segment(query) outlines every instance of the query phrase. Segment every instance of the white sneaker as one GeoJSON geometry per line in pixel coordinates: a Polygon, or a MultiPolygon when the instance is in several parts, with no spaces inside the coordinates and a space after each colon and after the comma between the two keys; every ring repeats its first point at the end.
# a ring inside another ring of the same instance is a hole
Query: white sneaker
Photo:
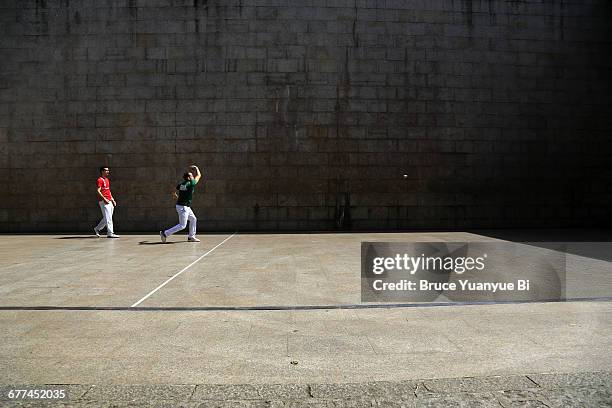
{"type": "Polygon", "coordinates": [[[106,238],[120,238],[120,236],[116,234],[111,234],[106,236],[108,237],[106,238]]]}
{"type": "Polygon", "coordinates": [[[189,237],[188,240],[190,242],[200,242],[200,240],[198,238],[194,237],[189,237]]]}
{"type": "Polygon", "coordinates": [[[166,240],[167,238],[164,232],[165,231],[160,231],[159,233],[162,243],[166,243],[166,240]]]}
{"type": "Polygon", "coordinates": [[[98,230],[94,227],[93,230],[95,234],[98,238],[100,238],[100,234],[98,230]]]}

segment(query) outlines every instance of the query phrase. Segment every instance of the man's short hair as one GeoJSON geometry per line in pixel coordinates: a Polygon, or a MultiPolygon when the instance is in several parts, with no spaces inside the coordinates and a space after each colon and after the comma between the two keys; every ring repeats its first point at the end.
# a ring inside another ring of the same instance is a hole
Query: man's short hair
{"type": "Polygon", "coordinates": [[[104,170],[105,169],[109,167],[107,166],[103,166],[99,168],[99,172],[102,173],[104,170]]]}
{"type": "Polygon", "coordinates": [[[189,177],[191,173],[189,172],[185,172],[183,175],[183,179],[185,180],[189,180],[189,177]]]}

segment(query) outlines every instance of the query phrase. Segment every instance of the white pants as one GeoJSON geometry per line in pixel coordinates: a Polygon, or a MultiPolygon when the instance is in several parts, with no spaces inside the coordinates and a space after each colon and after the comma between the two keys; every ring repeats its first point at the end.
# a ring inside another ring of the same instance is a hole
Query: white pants
{"type": "Polygon", "coordinates": [[[169,236],[177,232],[186,228],[188,220],[189,222],[189,233],[188,237],[195,237],[196,233],[197,218],[189,206],[176,205],[176,210],[178,214],[179,219],[179,223],[173,227],[164,231],[165,236],[169,236]]]}
{"type": "Polygon", "coordinates": [[[106,225],[107,229],[107,235],[113,235],[114,233],[113,226],[113,222],[112,218],[114,210],[114,206],[112,202],[106,203],[106,205],[104,201],[99,201],[99,205],[102,212],[103,218],[96,227],[96,230],[101,231],[106,225]]]}

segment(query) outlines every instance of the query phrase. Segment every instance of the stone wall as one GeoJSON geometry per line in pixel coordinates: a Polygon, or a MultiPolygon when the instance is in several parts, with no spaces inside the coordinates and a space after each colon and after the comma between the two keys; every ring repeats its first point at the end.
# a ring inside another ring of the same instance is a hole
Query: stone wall
{"type": "Polygon", "coordinates": [[[204,230],[454,229],[484,227],[610,226],[612,169],[610,76],[612,72],[611,43],[612,3],[603,0],[127,0],[0,0],[0,231],[89,231],[101,215],[96,205],[95,182],[101,164],[112,168],[112,190],[119,204],[115,216],[116,232],[156,230],[175,223],[176,215],[170,194],[188,163],[202,167],[205,181],[197,190],[193,207],[204,230]]]}

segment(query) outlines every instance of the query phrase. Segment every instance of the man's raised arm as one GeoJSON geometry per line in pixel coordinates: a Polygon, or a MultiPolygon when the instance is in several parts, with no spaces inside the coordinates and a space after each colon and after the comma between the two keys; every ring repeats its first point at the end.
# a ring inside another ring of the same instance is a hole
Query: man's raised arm
{"type": "Polygon", "coordinates": [[[196,174],[194,177],[194,179],[196,182],[197,184],[201,178],[201,173],[199,169],[196,165],[192,165],[191,168],[195,170],[196,174]]]}

